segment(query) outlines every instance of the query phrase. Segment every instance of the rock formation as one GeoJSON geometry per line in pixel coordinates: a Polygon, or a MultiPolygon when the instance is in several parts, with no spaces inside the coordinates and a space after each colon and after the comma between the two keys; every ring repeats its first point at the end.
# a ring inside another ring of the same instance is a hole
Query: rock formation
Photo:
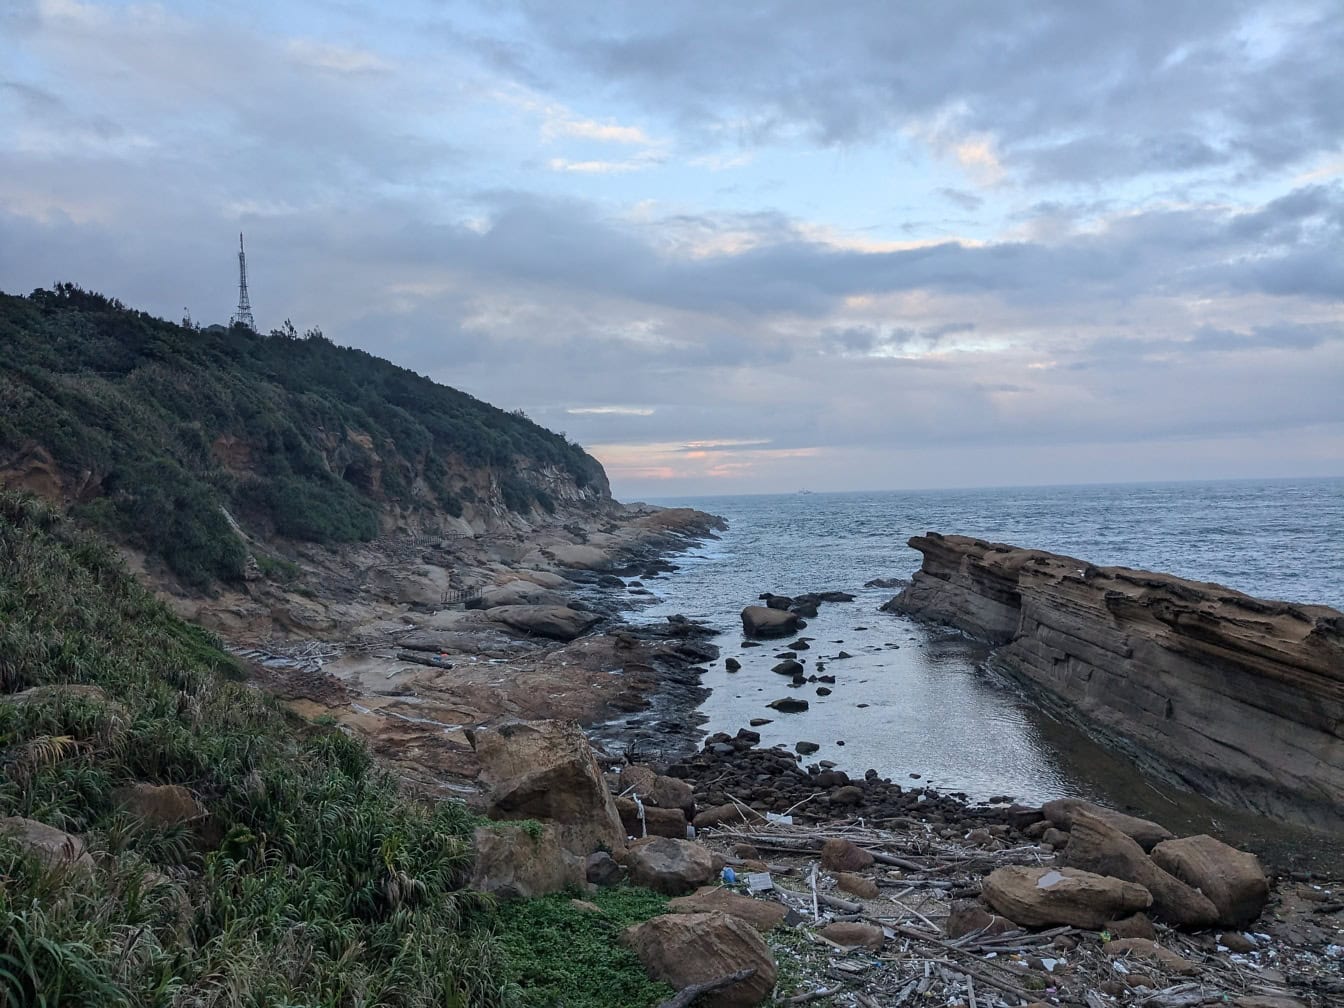
{"type": "Polygon", "coordinates": [[[1175,778],[1193,790],[1238,807],[1324,829],[1344,829],[1344,615],[1332,608],[1261,600],[1221,586],[1124,568],[1098,568],[1074,558],[963,537],[931,533],[908,540],[924,557],[922,567],[905,590],[883,608],[951,624],[996,646],[991,664],[1043,690],[1045,696],[1139,760],[1146,770],[1175,778]]]}

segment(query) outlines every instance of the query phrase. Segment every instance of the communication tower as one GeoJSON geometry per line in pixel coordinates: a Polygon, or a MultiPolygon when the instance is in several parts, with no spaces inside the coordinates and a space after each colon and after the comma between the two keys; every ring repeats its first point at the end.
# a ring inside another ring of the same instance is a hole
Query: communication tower
{"type": "Polygon", "coordinates": [[[239,263],[239,299],[237,308],[231,319],[231,325],[242,325],[251,330],[255,330],[255,324],[250,305],[247,287],[245,252],[243,245],[243,235],[240,231],[240,247],[238,255],[239,263]]]}

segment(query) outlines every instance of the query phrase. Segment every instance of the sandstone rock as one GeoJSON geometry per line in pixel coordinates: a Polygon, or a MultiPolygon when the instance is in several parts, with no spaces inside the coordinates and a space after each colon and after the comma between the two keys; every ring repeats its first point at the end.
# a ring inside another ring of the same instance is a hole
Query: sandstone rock
{"type": "Polygon", "coordinates": [[[878,897],[880,890],[875,882],[863,876],[847,872],[836,872],[835,877],[837,887],[841,890],[863,899],[874,899],[878,897]]]}
{"type": "Polygon", "coordinates": [[[1244,933],[1232,931],[1219,936],[1219,943],[1233,953],[1245,954],[1255,951],[1259,946],[1244,933]]]}
{"type": "Polygon", "coordinates": [[[738,918],[722,913],[674,914],[657,917],[625,930],[623,940],[633,950],[652,978],[665,982],[678,989],[719,979],[746,968],[755,969],[754,975],[726,989],[701,996],[697,1003],[708,1008],[750,1008],[763,1002],[773,989],[777,979],[777,968],[769,949],[756,930],[738,918]]]}
{"type": "Polygon", "coordinates": [[[958,900],[952,903],[946,925],[946,932],[949,938],[957,938],[974,933],[989,935],[1001,934],[1018,929],[1016,924],[1004,917],[989,913],[977,900],[958,900]]]}
{"type": "Polygon", "coordinates": [[[643,807],[643,818],[641,819],[639,808],[633,798],[617,797],[615,802],[622,826],[628,836],[634,837],[655,836],[684,839],[688,822],[682,810],[675,808],[664,808],[646,803],[643,807]]]}
{"type": "Polygon", "coordinates": [[[692,786],[686,781],[658,774],[645,765],[636,764],[623,769],[620,778],[622,789],[634,787],[635,791],[646,804],[650,802],[662,808],[673,808],[682,810],[688,819],[694,816],[695,800],[692,786]]]}
{"type": "Polygon", "coordinates": [[[1082,810],[1075,810],[1068,844],[1063,853],[1063,863],[1071,867],[1109,876],[1144,886],[1152,895],[1152,915],[1171,924],[1196,929],[1212,925],[1218,918],[1218,911],[1208,898],[1157,866],[1134,840],[1102,819],[1082,810]]]}
{"type": "Polygon", "coordinates": [[[1205,834],[1181,839],[1164,841],[1153,848],[1152,859],[1157,865],[1189,886],[1199,889],[1217,908],[1219,925],[1225,927],[1245,927],[1257,919],[1264,908],[1269,896],[1268,880],[1255,855],[1232,847],[1205,834]]]}
{"type": "Polygon", "coordinates": [[[1130,916],[1108,922],[1103,929],[1116,939],[1129,938],[1142,938],[1155,941],[1156,931],[1149,917],[1143,913],[1137,913],[1130,916]]]}
{"type": "Polygon", "coordinates": [[[689,895],[672,899],[668,904],[669,911],[676,913],[699,913],[722,912],[741,919],[760,932],[768,932],[782,922],[789,911],[784,905],[773,900],[752,898],[718,886],[704,886],[689,895]]]}
{"type": "Polygon", "coordinates": [[[735,856],[745,859],[758,859],[760,855],[758,850],[753,844],[742,842],[733,845],[733,851],[735,856]]]}
{"type": "Polygon", "coordinates": [[[1104,950],[1110,958],[1130,957],[1157,963],[1167,972],[1179,975],[1189,975],[1197,972],[1198,968],[1195,964],[1149,939],[1141,938],[1121,938],[1105,943],[1104,950]]]}
{"type": "Polygon", "coordinates": [[[1168,765],[1199,794],[1262,814],[1336,832],[1344,830],[1344,744],[1344,614],[1333,608],[1256,599],[1227,588],[1146,571],[1095,567],[1079,559],[932,532],[908,541],[923,554],[922,568],[892,605],[896,610],[952,624],[996,646],[994,665],[1055,695],[1095,728],[1126,738],[1168,765]]]}
{"type": "Polygon", "coordinates": [[[38,821],[21,817],[0,818],[0,833],[15,842],[29,854],[43,862],[53,871],[73,877],[86,877],[92,875],[95,865],[90,855],[86,853],[83,839],[73,834],[67,833],[38,821]]]}
{"type": "Polygon", "coordinates": [[[824,869],[834,872],[851,872],[860,871],[869,867],[875,862],[872,854],[844,838],[832,838],[825,841],[821,851],[821,864],[824,869]]]}
{"type": "MultiPolygon", "coordinates": [[[[1081,811],[1097,817],[1133,839],[1147,852],[1162,841],[1171,839],[1175,836],[1164,827],[1151,821],[1127,815],[1080,799],[1066,798],[1048,802],[1041,808],[1047,819],[1060,830],[1067,831],[1071,829],[1075,812],[1081,811]]],[[[1045,836],[1046,842],[1056,842],[1045,836]]]]}
{"type": "Polygon", "coordinates": [[[489,789],[487,811],[492,819],[534,818],[554,823],[561,845],[581,858],[603,846],[612,853],[621,849],[627,836],[585,736],[575,722],[554,721],[514,722],[475,732],[471,739],[482,768],[480,779],[489,789]]]}
{"type": "Polygon", "coordinates": [[[734,803],[728,803],[700,811],[693,821],[696,830],[728,824],[738,824],[761,821],[763,817],[756,811],[734,803]]]}
{"type": "Polygon", "coordinates": [[[1043,927],[1066,925],[1096,930],[1109,921],[1147,908],[1153,902],[1150,893],[1140,885],[1071,868],[1056,869],[1045,867],[1008,866],[994,870],[983,882],[983,898],[998,913],[1024,927],[1043,927]]]}
{"type": "Polygon", "coordinates": [[[581,886],[586,879],[584,860],[564,849],[556,835],[555,828],[547,823],[540,832],[504,823],[491,826],[478,827],[473,834],[475,857],[472,878],[469,887],[473,890],[506,898],[528,899],[581,886]]]}
{"type": "Polygon", "coordinates": [[[549,546],[548,551],[560,567],[578,570],[602,571],[609,570],[613,565],[612,556],[605,550],[591,545],[558,543],[549,546]]]}
{"type": "Polygon", "coordinates": [[[145,823],[157,826],[168,826],[186,824],[204,819],[209,813],[187,788],[179,785],[155,785],[147,783],[137,783],[115,789],[111,796],[114,803],[145,823]]]}
{"type": "Polygon", "coordinates": [[[780,637],[793,635],[799,628],[799,619],[796,615],[783,610],[760,606],[746,606],[741,613],[744,635],[748,637],[780,637]]]}
{"type": "Polygon", "coordinates": [[[607,852],[600,851],[589,854],[585,861],[585,877],[589,883],[603,887],[609,887],[620,883],[625,878],[625,870],[607,852]]]}
{"type": "Polygon", "coordinates": [[[562,606],[566,604],[565,596],[560,593],[543,587],[529,580],[519,579],[481,589],[479,597],[468,602],[467,607],[488,610],[504,606],[541,605],[552,606],[562,606]]]}
{"type": "Polygon", "coordinates": [[[669,895],[676,896],[691,892],[715,876],[713,855],[705,848],[691,841],[659,837],[631,846],[624,862],[632,883],[669,895]]]}
{"type": "Polygon", "coordinates": [[[881,949],[885,941],[885,935],[880,927],[860,922],[833,922],[820,929],[820,934],[835,944],[848,947],[861,947],[876,951],[881,949]]]}
{"type": "Polygon", "coordinates": [[[584,612],[561,605],[504,605],[490,609],[487,614],[490,619],[523,633],[560,641],[570,641],[582,635],[601,619],[599,614],[584,612]]]}

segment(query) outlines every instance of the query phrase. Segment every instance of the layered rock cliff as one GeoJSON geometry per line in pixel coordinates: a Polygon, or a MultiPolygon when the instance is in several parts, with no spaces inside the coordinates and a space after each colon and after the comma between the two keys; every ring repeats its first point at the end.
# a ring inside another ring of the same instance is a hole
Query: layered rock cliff
{"type": "Polygon", "coordinates": [[[1344,829],[1344,615],[1332,608],[1261,600],[1218,585],[1119,567],[1101,568],[1071,557],[933,532],[908,540],[923,556],[923,565],[906,589],[884,608],[950,624],[996,646],[990,664],[1042,690],[1041,695],[1130,753],[1150,772],[1176,778],[1188,788],[1227,804],[1321,828],[1344,829]]]}

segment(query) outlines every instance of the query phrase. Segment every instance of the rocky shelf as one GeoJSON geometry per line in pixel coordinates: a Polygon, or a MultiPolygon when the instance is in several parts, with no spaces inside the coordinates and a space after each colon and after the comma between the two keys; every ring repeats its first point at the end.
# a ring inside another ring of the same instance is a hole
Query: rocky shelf
{"type": "Polygon", "coordinates": [[[1319,829],[1344,831],[1344,614],[1330,607],[1261,600],[1218,585],[1119,567],[1100,568],[1073,557],[932,532],[908,540],[924,556],[920,572],[884,609],[952,625],[995,646],[990,665],[1034,687],[1047,702],[1133,755],[1145,770],[1229,805],[1319,829]]]}

